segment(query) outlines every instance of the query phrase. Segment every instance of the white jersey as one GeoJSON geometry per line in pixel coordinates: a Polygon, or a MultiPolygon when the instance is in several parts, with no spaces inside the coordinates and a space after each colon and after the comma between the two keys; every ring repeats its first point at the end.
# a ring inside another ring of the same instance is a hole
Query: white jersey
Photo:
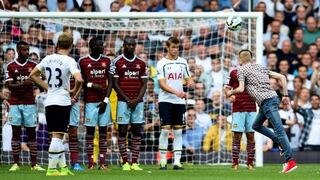
{"type": "MultiPolygon", "coordinates": [[[[179,57],[175,60],[168,60],[167,58],[163,57],[157,64],[157,75],[158,79],[164,79],[166,80],[166,84],[172,88],[178,91],[183,91],[183,81],[185,78],[189,78],[190,76],[189,68],[186,60],[180,57],[179,57]]],[[[173,94],[163,90],[160,87],[159,96],[159,102],[167,102],[175,104],[185,104],[185,100],[173,94]]]]}
{"type": "Polygon", "coordinates": [[[45,74],[49,88],[47,94],[45,102],[44,100],[44,105],[47,106],[53,105],[66,106],[71,105],[71,98],[69,94],[70,84],[70,78],[71,74],[79,73],[80,71],[75,60],[69,56],[57,54],[54,54],[47,56],[36,66],[41,72],[45,74]]]}

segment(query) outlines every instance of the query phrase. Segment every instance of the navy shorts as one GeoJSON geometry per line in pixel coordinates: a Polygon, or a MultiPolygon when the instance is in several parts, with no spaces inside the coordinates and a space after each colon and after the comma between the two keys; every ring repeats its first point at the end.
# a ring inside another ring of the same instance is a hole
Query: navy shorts
{"type": "Polygon", "coordinates": [[[65,106],[52,105],[45,107],[46,118],[47,122],[48,132],[51,133],[53,132],[58,133],[65,133],[67,132],[69,123],[70,117],[71,106],[65,106]]]}
{"type": "Polygon", "coordinates": [[[161,126],[170,125],[185,125],[184,113],[186,112],[186,108],[184,104],[176,104],[165,102],[160,102],[159,105],[159,111],[161,126]]]}

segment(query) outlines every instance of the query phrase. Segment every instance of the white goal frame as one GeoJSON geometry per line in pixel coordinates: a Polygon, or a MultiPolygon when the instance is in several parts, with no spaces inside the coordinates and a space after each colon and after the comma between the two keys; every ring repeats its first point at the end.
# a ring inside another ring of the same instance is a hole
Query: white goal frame
{"type": "MultiPolygon", "coordinates": [[[[200,12],[179,12],[157,13],[138,12],[122,13],[124,12],[116,13],[94,12],[8,12],[2,11],[0,14],[0,18],[18,18],[22,19],[31,18],[56,18],[60,19],[65,18],[88,19],[88,18],[92,19],[121,18],[150,19],[173,18],[173,19],[178,18],[226,18],[231,15],[237,14],[239,16],[243,18],[256,18],[256,32],[255,37],[256,41],[256,62],[261,65],[263,61],[263,45],[262,41],[263,35],[263,14],[260,12],[200,12]]],[[[256,133],[256,166],[259,167],[263,166],[262,134],[256,133]]],[[[251,31],[249,31],[248,38],[249,44],[251,41],[251,31]]],[[[251,25],[252,21],[249,21],[249,28],[251,25]]]]}

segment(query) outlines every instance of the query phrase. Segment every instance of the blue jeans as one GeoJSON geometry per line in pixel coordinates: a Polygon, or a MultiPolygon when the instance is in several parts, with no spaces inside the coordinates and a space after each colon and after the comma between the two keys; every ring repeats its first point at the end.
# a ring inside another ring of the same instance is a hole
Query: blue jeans
{"type": "Polygon", "coordinates": [[[262,134],[268,137],[274,141],[274,142],[279,144],[283,150],[284,157],[285,157],[287,163],[291,158],[292,160],[292,151],[289,142],[288,138],[282,125],[282,122],[279,113],[279,101],[278,97],[272,97],[272,98],[264,100],[261,105],[255,121],[253,124],[253,129],[262,134]],[[267,118],[274,128],[274,132],[273,132],[267,128],[262,125],[265,120],[267,120],[267,118]]]}

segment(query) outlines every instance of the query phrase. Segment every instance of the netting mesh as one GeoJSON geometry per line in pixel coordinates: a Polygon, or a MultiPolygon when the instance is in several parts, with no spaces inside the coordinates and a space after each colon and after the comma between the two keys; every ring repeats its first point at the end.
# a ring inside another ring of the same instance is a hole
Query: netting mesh
{"type": "MultiPolygon", "coordinates": [[[[156,75],[156,64],[165,54],[165,41],[171,36],[179,37],[181,41],[180,56],[187,60],[193,77],[196,83],[194,89],[188,89],[188,109],[194,109],[196,114],[193,124],[192,119],[188,120],[188,115],[191,111],[186,112],[187,128],[184,133],[184,149],[182,161],[192,163],[232,163],[231,148],[232,135],[230,130],[231,114],[231,105],[225,98],[222,89],[223,84],[233,66],[237,65],[237,52],[243,48],[249,48],[255,53],[256,35],[256,19],[243,18],[242,30],[235,32],[227,31],[224,25],[225,18],[186,18],[136,19],[132,18],[110,19],[79,19],[75,18],[63,19],[38,18],[30,19],[22,19],[14,18],[2,20],[1,40],[2,44],[0,50],[3,55],[3,67],[17,57],[16,48],[16,43],[22,40],[30,43],[30,59],[39,62],[47,55],[54,53],[57,37],[64,31],[73,35],[74,47],[71,54],[76,60],[89,53],[88,43],[91,37],[101,38],[104,42],[104,54],[111,57],[121,54],[121,48],[124,37],[128,35],[136,37],[137,44],[135,53],[148,64],[149,74],[148,89],[144,98],[145,106],[145,125],[144,125],[140,159],[141,164],[155,164],[159,161],[158,144],[160,132],[158,108],[158,93],[159,87],[156,75]],[[188,138],[192,137],[192,144],[188,138]]],[[[38,156],[38,164],[47,164],[49,138],[43,113],[43,109],[39,108],[39,124],[37,128],[38,156]]],[[[12,132],[9,124],[6,120],[6,110],[3,108],[3,124],[2,139],[3,147],[1,155],[1,163],[12,163],[11,148],[10,142],[12,132]]],[[[109,129],[108,140],[108,156],[107,160],[109,164],[117,164],[119,160],[117,141],[116,123],[109,129]]],[[[85,129],[82,124],[78,129],[79,147],[79,162],[86,164],[85,139],[85,129]]],[[[21,164],[29,164],[28,146],[23,145],[24,149],[21,153],[21,164]]],[[[240,163],[246,163],[245,139],[241,147],[240,163]]],[[[43,94],[35,90],[36,98],[40,100],[43,94]]],[[[169,149],[172,145],[173,134],[170,134],[169,149]]],[[[27,142],[27,137],[23,134],[21,142],[27,142]]],[[[5,79],[1,68],[1,83],[5,79]]],[[[172,153],[168,153],[168,160],[172,159],[172,153]]],[[[130,140],[127,149],[130,151],[130,140]]],[[[37,101],[39,106],[43,102],[37,101]]],[[[68,141],[66,137],[66,150],[68,141]]]]}

